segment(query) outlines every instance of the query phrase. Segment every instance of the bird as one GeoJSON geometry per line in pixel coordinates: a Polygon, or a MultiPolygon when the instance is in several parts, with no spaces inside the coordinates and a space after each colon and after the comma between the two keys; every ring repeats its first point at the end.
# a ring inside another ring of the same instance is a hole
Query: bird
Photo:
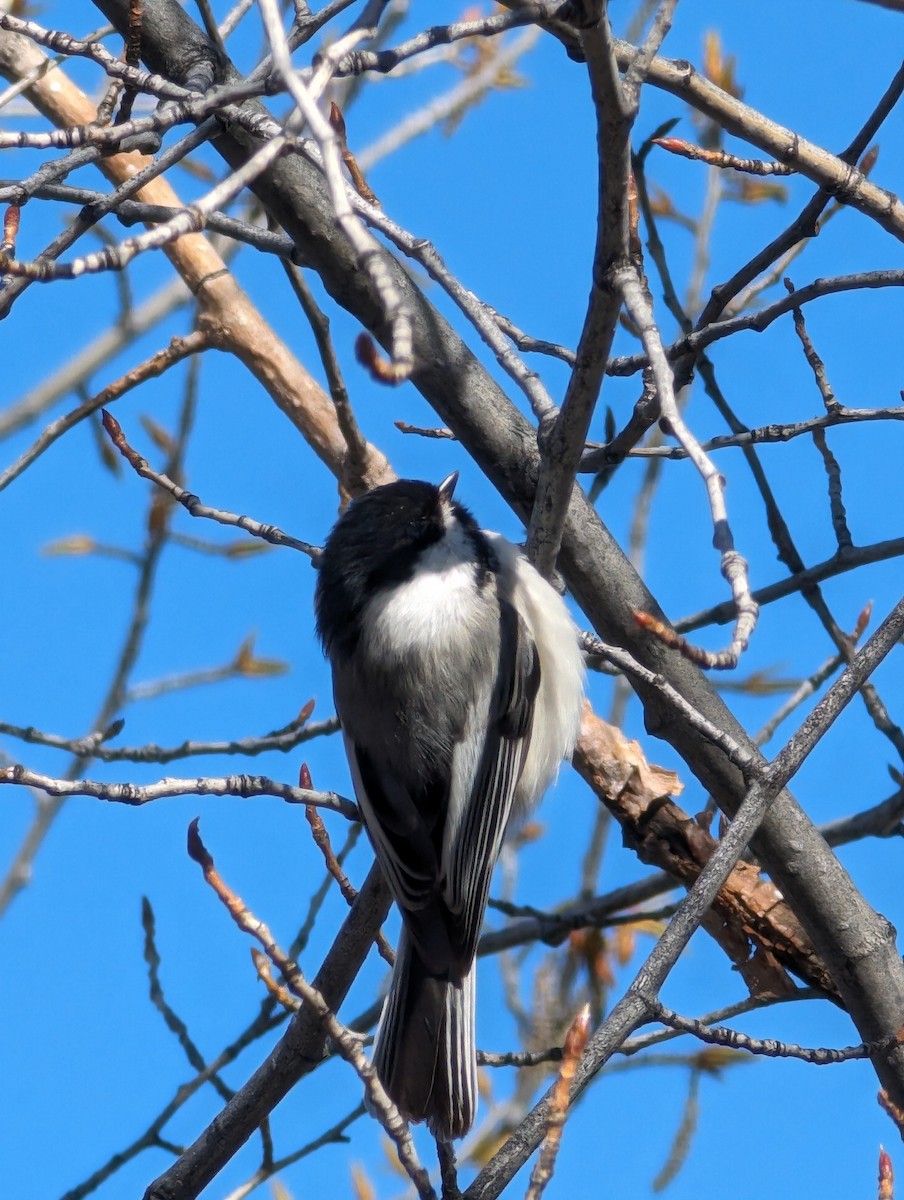
{"type": "Polygon", "coordinates": [[[447,1143],[466,1135],[476,1114],[475,957],[493,871],[510,819],[523,816],[543,794],[574,747],[580,723],[584,688],[584,665],[575,625],[562,598],[509,540],[481,528],[469,510],[454,497],[457,471],[438,484],[404,478],[374,488],[353,501],[336,522],[321,551],[315,595],[316,630],[332,671],[333,692],[356,798],[371,842],[403,921],[394,968],[375,1040],[372,1065],[385,1090],[405,1119],[425,1122],[436,1138],[447,1143]]]}

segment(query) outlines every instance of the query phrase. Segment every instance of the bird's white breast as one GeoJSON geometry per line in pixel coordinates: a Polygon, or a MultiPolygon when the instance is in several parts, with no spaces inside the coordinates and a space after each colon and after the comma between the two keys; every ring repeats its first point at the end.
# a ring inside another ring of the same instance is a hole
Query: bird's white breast
{"type": "Polygon", "coordinates": [[[413,651],[442,653],[473,635],[474,623],[485,605],[475,588],[476,567],[472,545],[463,530],[456,527],[449,530],[443,538],[424,552],[413,577],[380,593],[369,603],[364,613],[365,641],[377,655],[399,656],[413,651]]]}

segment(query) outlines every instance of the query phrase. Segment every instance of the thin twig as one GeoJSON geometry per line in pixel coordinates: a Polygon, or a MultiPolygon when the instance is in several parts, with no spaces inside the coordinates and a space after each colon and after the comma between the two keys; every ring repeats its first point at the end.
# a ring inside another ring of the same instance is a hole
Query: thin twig
{"type": "Polygon", "coordinates": [[[241,755],[251,757],[271,751],[287,752],[312,739],[333,734],[339,730],[339,720],[335,718],[309,724],[304,716],[300,716],[281,729],[268,734],[221,741],[200,741],[186,740],[177,746],[164,747],[151,743],[134,747],[110,747],[103,743],[121,731],[122,723],[117,721],[115,734],[107,730],[80,738],[67,738],[41,731],[33,727],[23,727],[0,721],[0,734],[13,737],[28,743],[41,745],[73,754],[81,758],[89,758],[104,762],[124,761],[161,764],[197,756],[241,755]]]}
{"type": "Polygon", "coordinates": [[[809,1048],[772,1039],[756,1039],[739,1031],[720,1026],[715,1026],[684,1017],[658,1002],[652,1009],[651,1018],[679,1032],[688,1033],[708,1045],[721,1046],[764,1057],[797,1059],[813,1065],[822,1066],[866,1059],[899,1043],[898,1034],[871,1044],[862,1043],[841,1048],[809,1048]]]}
{"type": "Polygon", "coordinates": [[[150,900],[142,896],[142,927],[145,935],[144,956],[148,968],[150,995],[151,1002],[160,1013],[168,1029],[174,1034],[191,1066],[199,1073],[204,1073],[223,1100],[228,1101],[233,1094],[216,1072],[211,1071],[191,1037],[188,1029],[166,1000],[159,976],[161,961],[156,945],[154,912],[150,900]]]}
{"type": "Polygon", "coordinates": [[[574,1019],[565,1038],[561,1063],[551,1097],[546,1134],[528,1186],[525,1200],[539,1200],[552,1177],[570,1104],[570,1087],[585,1047],[590,1029],[590,1009],[588,1004],[574,1019]]]}
{"type": "MultiPolygon", "coordinates": [[[[349,907],[353,905],[358,893],[343,870],[332,848],[328,832],[319,814],[314,806],[306,806],[305,815],[311,829],[313,839],[324,858],[327,870],[337,884],[342,895],[349,907]]],[[[395,963],[395,955],[384,934],[380,931],[375,939],[378,951],[383,959],[391,966],[395,963]]]]}
{"type": "Polygon", "coordinates": [[[320,549],[287,534],[277,527],[259,522],[252,518],[209,507],[201,503],[199,497],[185,490],[163,473],[154,471],[146,460],[129,445],[118,421],[105,410],[102,415],[104,427],[113,443],[139,476],[152,482],[170,495],[194,517],[209,519],[226,526],[235,527],[275,545],[286,546],[304,553],[316,563],[320,549]]]}
{"type": "Polygon", "coordinates": [[[96,412],[149,379],[159,377],[176,364],[209,348],[211,339],[202,330],[195,330],[187,335],[174,337],[166,347],[131,369],[75,409],[47,425],[33,444],[0,474],[0,492],[17,478],[52,445],[69,430],[96,412]]]}
{"type": "Polygon", "coordinates": [[[748,174],[760,176],[790,175],[795,173],[795,168],[782,162],[766,162],[762,160],[741,158],[720,149],[701,147],[675,137],[654,138],[654,144],[672,153],[722,169],[731,169],[748,174]]]}
{"type": "Polygon", "coordinates": [[[628,260],[628,180],[630,165],[629,135],[636,108],[626,99],[617,66],[608,15],[603,6],[598,21],[581,33],[582,46],[586,57],[597,125],[598,190],[596,239],[591,294],[576,352],[576,361],[559,412],[545,418],[539,433],[540,469],[527,537],[527,555],[543,576],[551,576],[557,560],[566,513],[594,407],[597,401],[622,301],[614,282],[614,271],[628,260]]]}
{"type": "MultiPolygon", "coordinates": [[[[904,555],[904,538],[896,538],[866,546],[854,547],[810,567],[805,567],[774,583],[754,590],[751,594],[758,605],[763,606],[799,592],[804,592],[809,587],[867,564],[885,561],[904,555]]],[[[721,624],[732,620],[735,615],[734,605],[728,600],[674,622],[674,628],[681,633],[691,632],[711,623],[721,624]]]]}
{"type": "Polygon", "coordinates": [[[186,795],[251,797],[272,796],[294,804],[310,804],[329,809],[353,821],[360,821],[360,815],[354,803],[334,793],[294,787],[265,777],[245,774],[217,778],[209,777],[190,779],[165,778],[149,785],[55,778],[33,771],[21,764],[0,767],[0,784],[17,785],[37,788],[54,797],[85,796],[130,806],[140,806],[163,799],[186,795]]]}
{"type": "Polygon", "coordinates": [[[321,54],[309,83],[293,69],[276,0],[259,0],[262,18],[276,69],[305,119],[318,147],[337,223],[354,248],[360,267],[369,277],[378,296],[390,334],[390,362],[373,369],[383,382],[399,383],[408,378],[414,366],[412,319],[381,250],[349,202],[336,132],[316,105],[342,58],[361,41],[373,36],[378,16],[385,4],[371,1],[351,30],[321,54]]]}
{"type": "Polygon", "coordinates": [[[736,624],[728,649],[715,653],[695,650],[682,639],[674,643],[679,650],[701,666],[717,669],[734,669],[740,656],[748,645],[756,624],[758,608],[751,595],[746,561],[735,548],[724,500],[725,480],[701,449],[699,443],[684,422],[675,399],[672,371],[665,357],[649,301],[637,272],[627,267],[618,276],[626,307],[639,330],[653,370],[662,418],[667,421],[671,432],[684,448],[706,485],[714,531],[713,542],[721,557],[721,572],[731,587],[736,613],[736,624]]]}
{"type": "Polygon", "coordinates": [[[409,1128],[388,1096],[361,1050],[359,1041],[337,1018],[318,989],[305,979],[297,965],[281,949],[266,924],[254,916],[240,898],[232,891],[219,874],[210,855],[202,843],[196,818],[189,827],[188,853],[202,868],[205,880],[214,890],[240,928],[258,940],[267,956],[282,973],[289,987],[318,1018],[342,1058],[351,1065],[364,1085],[369,1106],[394,1144],[400,1161],[422,1200],[437,1200],[428,1175],[418,1159],[409,1128]]]}
{"type": "Polygon", "coordinates": [[[283,260],[283,267],[290,284],[311,326],[327,379],[328,388],[335,407],[337,421],[348,450],[347,458],[341,482],[348,494],[354,496],[366,489],[366,470],[368,463],[367,442],[356,419],[330,333],[330,322],[317,303],[300,270],[293,264],[283,260]]]}

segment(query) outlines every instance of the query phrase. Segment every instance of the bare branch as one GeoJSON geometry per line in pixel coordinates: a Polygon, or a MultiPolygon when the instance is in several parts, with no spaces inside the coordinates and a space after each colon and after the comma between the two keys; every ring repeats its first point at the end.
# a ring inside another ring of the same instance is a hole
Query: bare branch
{"type": "Polygon", "coordinates": [[[497,36],[511,29],[531,24],[540,24],[555,17],[558,10],[563,6],[561,0],[554,0],[550,3],[519,3],[508,12],[496,13],[483,17],[455,22],[446,25],[429,27],[395,48],[376,51],[353,51],[339,62],[336,73],[339,78],[371,71],[388,74],[406,60],[438,47],[473,38],[497,36]]]}
{"type": "Polygon", "coordinates": [[[7,13],[0,13],[0,29],[23,36],[63,57],[86,57],[99,65],[111,79],[115,79],[139,91],[145,91],[162,98],[180,98],[185,96],[185,89],[160,76],[145,71],[136,66],[133,60],[123,61],[112,54],[100,41],[82,41],[65,32],[45,29],[36,22],[22,19],[7,13]]]}
{"type": "Polygon", "coordinates": [[[205,880],[214,890],[240,928],[258,940],[267,956],[281,972],[290,988],[318,1019],[342,1058],[352,1066],[364,1085],[368,1104],[395,1145],[400,1161],[422,1200],[437,1200],[427,1173],[420,1163],[407,1125],[388,1096],[360,1048],[360,1043],[348,1029],[340,1023],[319,989],[305,979],[299,968],[281,949],[266,924],[255,917],[240,898],[232,891],[218,873],[212,858],[201,841],[197,817],[189,826],[188,853],[202,868],[205,880]]]}
{"type": "MultiPolygon", "coordinates": [[[[322,854],[327,870],[337,884],[344,899],[350,908],[354,903],[358,894],[343,870],[332,848],[328,832],[315,807],[306,805],[305,816],[311,828],[313,840],[322,854]]],[[[391,966],[395,960],[395,955],[382,931],[377,933],[376,944],[381,957],[391,966]]],[[[304,785],[308,780],[302,779],[304,785]]]]}
{"type": "Polygon", "coordinates": [[[109,412],[104,411],[102,415],[104,427],[116,447],[134,469],[138,475],[149,480],[165,491],[194,517],[209,519],[224,525],[239,528],[274,545],[286,546],[304,553],[316,563],[320,549],[288,535],[277,527],[261,523],[249,517],[235,514],[203,505],[197,496],[185,490],[164,474],[153,470],[145,459],[139,455],[127,442],[119,424],[109,412]]]}
{"type": "MultiPolygon", "coordinates": [[[[657,57],[649,64],[647,78],[650,83],[687,101],[690,105],[729,132],[758,147],[793,168],[870,218],[898,239],[904,238],[904,203],[892,193],[872,183],[864,174],[841,159],[790,130],[774,122],[708,80],[688,63],[657,57]]],[[[624,42],[616,40],[615,46],[620,68],[627,69],[636,58],[638,50],[624,42]]]]}
{"type": "MultiPolygon", "coordinates": [[[[223,741],[197,741],[187,740],[177,746],[163,747],[152,743],[137,747],[110,747],[102,743],[116,735],[108,730],[82,738],[66,738],[42,732],[32,727],[21,727],[0,721],[0,734],[14,737],[28,743],[41,745],[64,751],[82,758],[90,758],[105,762],[129,761],[160,764],[196,756],[232,755],[253,756],[275,750],[287,752],[312,739],[338,732],[339,724],[336,718],[310,724],[303,714],[282,729],[266,735],[223,741]]],[[[117,722],[116,734],[122,729],[122,722],[117,722]]]]}
{"type": "MultiPolygon", "coordinates": [[[[201,323],[217,347],[233,354],[245,364],[336,475],[340,473],[346,450],[331,400],[276,335],[227,270],[222,258],[202,234],[187,234],[163,248],[192,293],[201,299],[201,323]]],[[[86,126],[95,118],[91,101],[60,72],[56,71],[49,82],[43,75],[28,87],[29,100],[53,123],[69,127],[86,126]]],[[[0,72],[18,79],[46,60],[28,41],[17,35],[0,33],[0,72]]],[[[146,164],[123,154],[104,157],[98,165],[117,185],[126,182],[146,164]]],[[[140,190],[139,200],[181,208],[173,191],[164,180],[157,179],[140,190]]],[[[392,477],[386,458],[369,445],[367,479],[371,487],[392,477]]],[[[260,81],[224,91],[232,100],[257,93],[264,84],[260,81]]],[[[252,129],[262,124],[267,134],[282,133],[270,117],[250,121],[252,129]]],[[[210,99],[210,112],[216,111],[225,98],[214,88],[202,105],[210,99]]],[[[239,120],[242,115],[227,106],[226,111],[239,120]]],[[[119,134],[135,121],[116,128],[119,134]]],[[[145,28],[145,50],[149,39],[145,28]]]]}
{"type": "Polygon", "coordinates": [[[16,461],[0,474],[0,491],[4,490],[66,432],[108,404],[119,398],[150,378],[157,378],[179,362],[208,348],[210,343],[208,335],[202,331],[196,330],[184,337],[174,337],[169,345],[129,371],[69,413],[46,426],[39,437],[16,461]]]}
{"type": "Polygon", "coordinates": [[[370,277],[383,307],[391,344],[391,369],[390,382],[399,383],[408,378],[413,367],[412,319],[386,265],[379,247],[350,205],[341,168],[341,156],[336,132],[317,106],[317,102],[343,56],[359,42],[373,36],[376,31],[376,17],[371,17],[371,11],[378,15],[385,3],[369,4],[352,30],[322,54],[308,85],[293,71],[276,0],[260,0],[260,7],[275,66],[307,123],[317,143],[337,222],[354,249],[360,266],[370,277]]]}
{"type": "MultiPolygon", "coordinates": [[[[804,421],[746,429],[727,435],[719,435],[701,442],[700,447],[704,452],[779,442],[783,443],[806,434],[816,435],[818,431],[838,426],[876,421],[904,421],[904,406],[863,409],[851,409],[837,403],[832,411],[804,421]]],[[[580,470],[595,473],[626,458],[681,460],[690,457],[681,446],[665,446],[658,444],[634,445],[650,426],[649,413],[645,405],[646,397],[635,407],[635,415],[618,436],[604,445],[589,445],[582,458],[580,470]]]]}
{"type": "MultiPolygon", "coordinates": [[[[743,330],[763,331],[779,317],[814,300],[825,296],[853,290],[904,286],[904,270],[879,270],[818,279],[769,305],[753,313],[704,324],[666,349],[665,354],[671,360],[697,353],[717,341],[743,330]]],[[[607,373],[621,376],[636,373],[648,364],[648,356],[644,354],[611,360],[607,367],[607,373]]]]}
{"type": "MultiPolygon", "coordinates": [[[[853,547],[811,567],[802,568],[790,576],[752,592],[753,599],[760,607],[799,592],[803,592],[809,587],[867,564],[885,561],[904,555],[904,538],[897,538],[862,547],[853,547]]],[[[674,622],[674,628],[681,633],[691,632],[710,623],[726,623],[734,618],[735,612],[732,602],[725,602],[674,622]]]]}
{"type": "Polygon", "coordinates": [[[869,1044],[862,1043],[842,1048],[808,1048],[771,1039],[755,1039],[738,1031],[719,1026],[714,1026],[685,1017],[658,1003],[653,1009],[652,1018],[677,1031],[689,1033],[704,1043],[747,1052],[753,1055],[776,1058],[791,1058],[819,1066],[829,1065],[865,1059],[886,1049],[897,1042],[898,1034],[879,1043],[869,1044]]]}
{"type": "Polygon", "coordinates": [[[628,259],[628,216],[627,185],[630,155],[629,136],[634,114],[623,92],[606,10],[591,4],[597,22],[580,34],[590,77],[597,127],[598,183],[597,228],[590,299],[576,353],[575,365],[559,412],[546,416],[539,431],[540,469],[528,532],[527,553],[542,575],[551,576],[557,561],[567,508],[591,418],[599,393],[622,299],[615,282],[615,273],[628,259]]]}
{"type": "MultiPolygon", "coordinates": [[[[625,269],[618,277],[627,310],[641,333],[655,379],[661,415],[694,464],[706,484],[714,532],[713,542],[721,557],[721,570],[731,589],[736,611],[736,622],[730,646],[720,653],[694,652],[692,660],[711,669],[734,669],[741,654],[747,648],[756,624],[758,608],[751,595],[746,560],[736,551],[724,501],[725,482],[684,422],[675,399],[672,372],[667,363],[648,299],[638,274],[632,269],[625,269]]],[[[691,650],[682,639],[674,643],[683,654],[691,650]]]]}
{"type": "Polygon", "coordinates": [[[329,809],[354,822],[361,818],[356,805],[335,793],[293,787],[263,776],[241,775],[187,779],[166,778],[148,785],[54,778],[35,772],[20,764],[0,767],[0,784],[22,785],[37,788],[54,797],[81,795],[131,806],[140,806],[162,799],[186,795],[251,797],[273,796],[293,804],[310,804],[329,809]]]}

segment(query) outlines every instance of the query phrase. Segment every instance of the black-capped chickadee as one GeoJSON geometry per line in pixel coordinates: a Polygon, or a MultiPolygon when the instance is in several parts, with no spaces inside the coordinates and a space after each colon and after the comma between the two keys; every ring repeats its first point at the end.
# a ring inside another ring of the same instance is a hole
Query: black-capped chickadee
{"type": "Polygon", "coordinates": [[[332,666],[334,694],[357,799],[371,840],[403,920],[396,961],[375,1044],[373,1065],[388,1094],[407,1119],[426,1122],[435,1136],[446,1141],[463,1136],[472,1126],[477,1104],[474,959],[495,864],[510,817],[537,802],[573,748],[580,720],[584,671],[576,630],[561,598],[509,541],[479,528],[469,511],[453,498],[456,473],[439,485],[405,479],[376,488],[354,502],[336,524],[323,549],[316,592],[317,630],[332,666]]]}

